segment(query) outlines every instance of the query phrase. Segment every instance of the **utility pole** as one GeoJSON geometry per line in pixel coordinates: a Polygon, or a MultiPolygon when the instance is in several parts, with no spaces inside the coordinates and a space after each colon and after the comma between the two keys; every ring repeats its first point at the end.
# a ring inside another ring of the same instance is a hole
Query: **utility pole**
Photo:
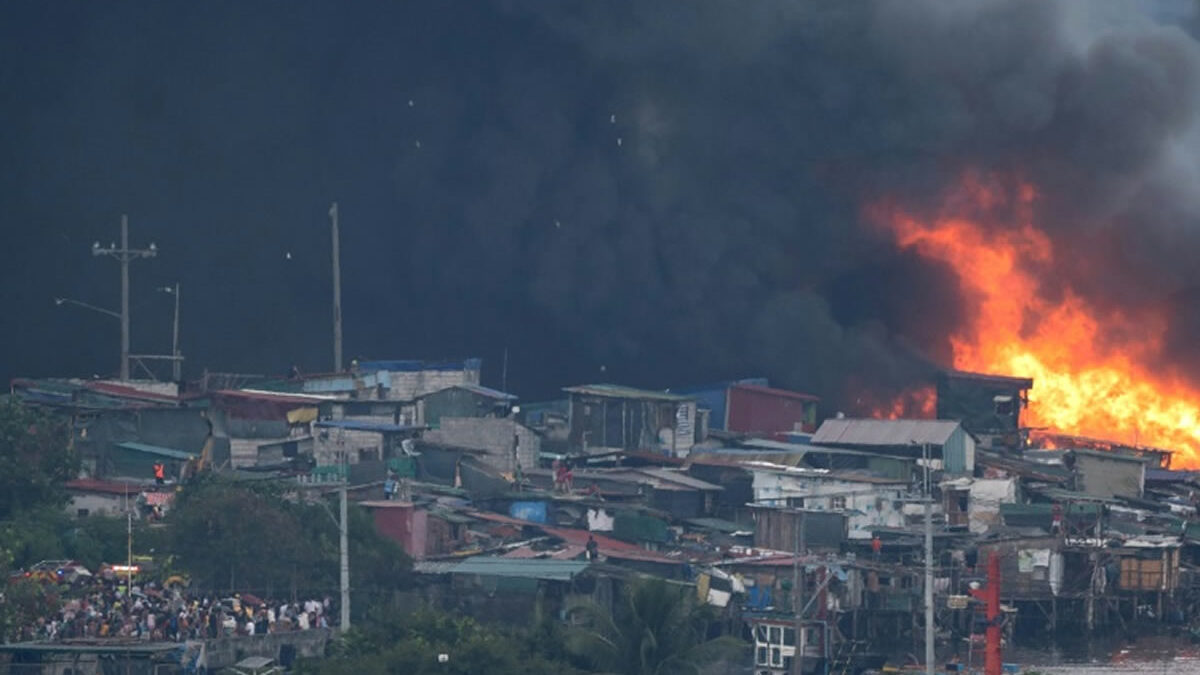
{"type": "Polygon", "coordinates": [[[340,502],[339,506],[340,518],[340,589],[341,596],[340,609],[340,628],[343,633],[350,629],[350,586],[349,569],[348,526],[348,467],[343,456],[343,465],[344,473],[340,490],[340,502]]]}
{"type": "Polygon", "coordinates": [[[175,302],[174,310],[172,350],[173,362],[173,368],[172,373],[174,382],[180,383],[182,379],[182,365],[179,347],[180,317],[180,284],[176,282],[173,293],[175,302]]]}
{"type": "Polygon", "coordinates": [[[117,259],[121,265],[121,347],[120,380],[125,381],[130,380],[130,317],[129,294],[129,264],[132,259],[156,257],[157,251],[156,245],[152,243],[145,249],[130,249],[128,243],[128,217],[124,213],[121,218],[121,245],[119,249],[112,245],[103,249],[97,241],[92,246],[92,256],[108,255],[117,259]]]}
{"type": "Polygon", "coordinates": [[[806,577],[799,559],[801,554],[806,548],[806,514],[802,507],[796,511],[794,539],[793,578],[793,586],[795,609],[795,653],[793,657],[793,675],[802,675],[804,671],[805,631],[805,623],[803,618],[804,596],[806,577]]]}
{"type": "Polygon", "coordinates": [[[132,559],[132,508],[129,503],[128,494],[128,484],[126,484],[125,492],[127,519],[127,567],[126,571],[127,577],[127,582],[126,591],[127,599],[131,597],[133,568],[132,559]]]}
{"type": "Polygon", "coordinates": [[[342,344],[341,288],[340,269],[340,244],[338,202],[334,201],[331,206],[329,213],[331,220],[332,248],[333,302],[333,330],[334,352],[334,372],[342,372],[343,349],[342,344]]]}
{"type": "Polygon", "coordinates": [[[925,575],[924,590],[925,612],[925,675],[934,675],[935,662],[934,645],[935,626],[934,628],[933,559],[932,495],[930,480],[930,443],[923,443],[924,469],[924,521],[925,575]]]}

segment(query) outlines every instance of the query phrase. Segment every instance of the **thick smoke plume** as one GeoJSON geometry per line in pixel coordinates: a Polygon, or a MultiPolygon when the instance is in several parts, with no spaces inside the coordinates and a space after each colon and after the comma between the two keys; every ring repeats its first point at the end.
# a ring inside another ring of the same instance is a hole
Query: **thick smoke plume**
{"type": "MultiPolygon", "coordinates": [[[[491,5],[402,3],[368,12],[314,5],[148,8],[40,20],[73,36],[66,55],[53,59],[29,37],[12,47],[44,55],[39,84],[10,69],[4,79],[38,95],[0,141],[22,179],[5,189],[22,210],[55,224],[28,246],[71,245],[79,264],[59,264],[56,295],[85,294],[110,279],[81,249],[124,209],[145,215],[165,254],[143,273],[152,280],[184,276],[192,363],[228,369],[281,368],[294,359],[311,371],[328,361],[325,195],[342,202],[348,348],[369,356],[480,354],[496,366],[506,346],[511,354],[509,387],[536,397],[577,380],[616,380],[655,387],[758,373],[851,407],[860,389],[900,390],[949,360],[948,333],[971,314],[950,271],[899,250],[863,213],[873,199],[899,199],[911,212],[934,208],[964,171],[1022,177],[1038,187],[1037,220],[1064,253],[1053,274],[1100,306],[1173,303],[1177,310],[1166,367],[1198,366],[1199,297],[1196,111],[1200,72],[1193,6],[1185,3],[998,1],[962,2],[543,2],[508,0],[491,5]]],[[[96,368],[108,352],[90,345],[73,368],[96,368]]],[[[35,362],[44,346],[16,340],[13,351],[35,362]]],[[[147,322],[146,339],[162,339],[147,322]]]]}

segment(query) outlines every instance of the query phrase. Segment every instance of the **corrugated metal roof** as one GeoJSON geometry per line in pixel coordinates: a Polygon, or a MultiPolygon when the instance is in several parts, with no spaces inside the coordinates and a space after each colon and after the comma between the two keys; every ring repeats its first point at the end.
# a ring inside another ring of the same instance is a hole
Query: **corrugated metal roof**
{"type": "Polygon", "coordinates": [[[693,518],[684,520],[686,523],[700,528],[709,529],[728,534],[732,534],[738,532],[753,531],[754,526],[743,526],[731,521],[717,518],[693,518]]]}
{"type": "Polygon", "coordinates": [[[458,574],[474,574],[478,575],[567,581],[587,569],[589,563],[585,561],[546,559],[519,559],[496,557],[476,556],[460,562],[451,573],[458,574]]]}
{"type": "Polygon", "coordinates": [[[697,464],[711,466],[737,466],[753,462],[766,463],[772,463],[782,467],[787,466],[793,467],[803,465],[804,453],[798,452],[766,451],[759,452],[740,450],[724,450],[707,450],[691,453],[687,458],[687,464],[697,464]]]}
{"type": "Polygon", "coordinates": [[[144,486],[137,483],[133,484],[102,480],[93,478],[80,478],[67,481],[65,487],[70,490],[126,495],[139,493],[144,486]]]}
{"type": "Polygon", "coordinates": [[[187,460],[196,456],[193,454],[173,449],[136,442],[129,441],[116,444],[119,448],[156,455],[172,459],[181,460],[187,460]]]}
{"type": "Polygon", "coordinates": [[[448,574],[453,572],[460,563],[457,561],[418,561],[413,563],[413,571],[417,573],[426,574],[448,574]]]}
{"type": "Polygon", "coordinates": [[[480,385],[468,384],[464,384],[459,387],[480,395],[501,400],[512,401],[518,398],[516,395],[480,385]]]}
{"type": "Polygon", "coordinates": [[[897,446],[928,443],[938,445],[943,445],[960,426],[959,422],[948,420],[905,420],[855,419],[829,419],[824,422],[813,436],[812,440],[813,444],[877,446],[897,446]]]}
{"type": "Polygon", "coordinates": [[[324,420],[315,422],[313,426],[325,428],[334,428],[382,433],[403,432],[421,430],[426,427],[421,426],[389,424],[347,419],[340,420],[324,420]]]}
{"type": "Polygon", "coordinates": [[[1109,451],[1086,449],[1070,449],[1077,455],[1113,461],[1122,461],[1132,463],[1146,463],[1150,461],[1148,457],[1136,456],[1130,455],[1113,451],[1109,451]]]}
{"type": "Polygon", "coordinates": [[[591,384],[563,388],[566,392],[571,393],[613,398],[669,401],[674,402],[691,401],[696,397],[655,390],[646,390],[611,384],[591,384]]]}
{"type": "Polygon", "coordinates": [[[700,480],[680,471],[676,470],[661,468],[639,468],[636,472],[664,481],[671,482],[689,488],[706,491],[720,491],[725,489],[722,486],[700,480]]]}
{"type": "Polygon", "coordinates": [[[1008,376],[977,373],[965,371],[950,370],[942,372],[942,376],[949,379],[960,379],[1002,385],[1022,389],[1031,389],[1033,385],[1033,380],[1029,378],[1008,376]]]}
{"type": "Polygon", "coordinates": [[[763,385],[744,383],[736,383],[732,388],[739,389],[751,392],[792,399],[810,402],[815,402],[820,401],[820,398],[814,395],[805,393],[775,388],[763,385]]]}
{"type": "Polygon", "coordinates": [[[1155,468],[1147,468],[1145,477],[1147,481],[1174,483],[1191,482],[1200,477],[1200,472],[1192,471],[1163,469],[1155,468]]]}

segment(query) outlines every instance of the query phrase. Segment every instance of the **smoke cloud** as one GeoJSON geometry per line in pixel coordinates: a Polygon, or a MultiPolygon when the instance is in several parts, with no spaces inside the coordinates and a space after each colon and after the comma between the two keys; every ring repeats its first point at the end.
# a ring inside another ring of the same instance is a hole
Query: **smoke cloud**
{"type": "MultiPolygon", "coordinates": [[[[1185,371],[1194,363],[1200,268],[1189,259],[1197,240],[1200,61],[1193,4],[1018,0],[969,2],[545,2],[499,0],[489,5],[466,3],[337,8],[315,3],[86,7],[69,15],[38,6],[26,8],[28,33],[5,27],[1,77],[19,104],[3,112],[0,143],[11,180],[0,194],[13,207],[6,231],[33,220],[47,226],[16,243],[19,261],[3,272],[5,286],[25,289],[13,309],[36,317],[37,329],[6,337],[11,371],[77,372],[114,366],[108,324],[44,308],[51,295],[115,297],[115,270],[85,256],[92,238],[110,239],[120,211],[133,213],[135,240],[158,238],[162,258],[135,269],[135,283],[183,281],[188,369],[281,370],[293,361],[317,371],[328,363],[327,201],[341,201],[348,349],[363,356],[483,355],[497,385],[501,353],[510,352],[509,388],[541,397],[570,382],[607,379],[655,387],[754,374],[852,406],[858,386],[897,392],[949,360],[948,334],[971,313],[950,271],[897,249],[862,213],[871,200],[896,199],[915,212],[939,208],[945,189],[967,170],[1022,176],[1038,187],[1035,218],[1057,244],[1056,275],[1100,307],[1172,303],[1179,311],[1164,364],[1185,371]]],[[[163,344],[169,315],[144,291],[136,339],[163,344]]]]}

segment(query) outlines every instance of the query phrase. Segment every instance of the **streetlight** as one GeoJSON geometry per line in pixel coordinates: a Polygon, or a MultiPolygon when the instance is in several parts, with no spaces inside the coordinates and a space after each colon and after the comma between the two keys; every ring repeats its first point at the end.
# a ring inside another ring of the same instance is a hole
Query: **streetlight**
{"type": "Polygon", "coordinates": [[[60,298],[54,298],[55,305],[60,306],[64,304],[69,304],[81,307],[120,319],[122,315],[117,312],[86,303],[78,300],[67,298],[60,298]]]}
{"type": "Polygon", "coordinates": [[[173,380],[177,383],[181,381],[182,377],[181,369],[182,367],[182,357],[179,348],[180,310],[180,285],[177,281],[174,286],[168,286],[156,287],[158,291],[174,295],[174,311],[172,347],[172,368],[173,380]]]}

